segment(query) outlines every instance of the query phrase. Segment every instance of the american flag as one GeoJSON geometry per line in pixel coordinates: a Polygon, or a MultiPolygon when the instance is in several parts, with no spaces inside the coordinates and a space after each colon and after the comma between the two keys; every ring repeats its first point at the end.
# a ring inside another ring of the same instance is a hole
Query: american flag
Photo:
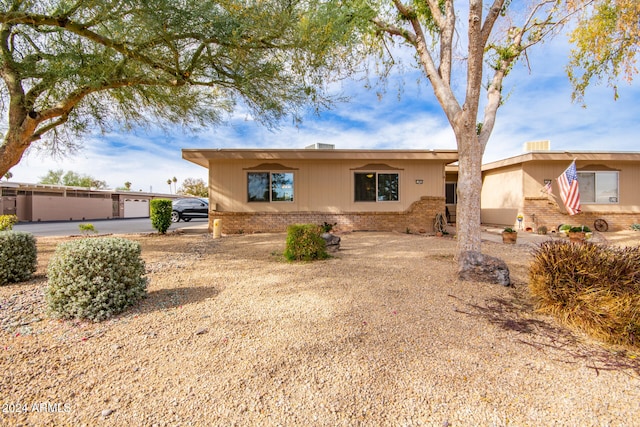
{"type": "Polygon", "coordinates": [[[575,159],[568,168],[557,179],[560,190],[560,194],[563,202],[569,214],[570,215],[574,215],[580,212],[580,196],[575,159]]]}

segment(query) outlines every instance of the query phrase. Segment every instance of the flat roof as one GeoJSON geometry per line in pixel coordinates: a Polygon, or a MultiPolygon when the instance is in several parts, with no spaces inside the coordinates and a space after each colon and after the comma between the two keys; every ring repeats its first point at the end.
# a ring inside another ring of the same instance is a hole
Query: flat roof
{"type": "Polygon", "coordinates": [[[527,153],[512,157],[488,163],[482,166],[483,171],[496,169],[532,161],[563,161],[570,162],[575,159],[579,161],[625,161],[640,162],[640,152],[584,151],[533,151],[527,153]]]}
{"type": "Polygon", "coordinates": [[[241,160],[245,159],[254,160],[322,160],[343,159],[380,160],[436,160],[450,163],[458,160],[458,150],[367,150],[345,149],[218,149],[182,149],[182,158],[198,165],[208,168],[209,160],[216,159],[241,160]]]}
{"type": "MultiPolygon", "coordinates": [[[[30,191],[39,191],[55,193],[63,193],[68,191],[73,192],[83,192],[95,194],[112,194],[138,196],[169,197],[175,198],[177,194],[158,193],[138,191],[132,190],[128,191],[124,190],[104,189],[94,189],[85,187],[69,186],[49,184],[14,182],[3,181],[0,183],[0,187],[9,188],[13,188],[17,190],[30,191]]],[[[189,196],[179,196],[182,197],[191,197],[189,196]]]]}

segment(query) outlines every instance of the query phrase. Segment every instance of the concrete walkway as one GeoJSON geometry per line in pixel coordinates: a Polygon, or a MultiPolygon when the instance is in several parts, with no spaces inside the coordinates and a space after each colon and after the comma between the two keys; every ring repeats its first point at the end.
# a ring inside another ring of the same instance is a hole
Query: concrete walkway
{"type": "MultiPolygon", "coordinates": [[[[563,238],[562,234],[554,233],[549,233],[545,235],[541,235],[534,232],[529,232],[522,230],[518,230],[518,235],[516,244],[523,245],[536,245],[536,246],[545,241],[553,239],[559,239],[563,238]]],[[[482,240],[502,243],[502,236],[501,234],[505,227],[482,226],[482,240]]]]}

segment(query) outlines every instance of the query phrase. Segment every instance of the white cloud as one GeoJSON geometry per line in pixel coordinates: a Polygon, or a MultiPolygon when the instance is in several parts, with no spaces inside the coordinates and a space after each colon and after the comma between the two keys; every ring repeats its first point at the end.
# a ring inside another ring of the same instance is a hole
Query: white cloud
{"type": "Polygon", "coordinates": [[[182,160],[179,145],[166,141],[159,141],[155,139],[148,139],[142,136],[109,134],[103,137],[87,137],[82,151],[74,155],[61,159],[54,159],[44,153],[32,153],[22,160],[20,164],[12,169],[13,177],[11,181],[35,183],[50,170],[62,169],[66,171],[70,170],[105,181],[112,188],[123,186],[124,182],[130,181],[134,190],[150,191],[168,193],[169,189],[166,180],[175,176],[179,179],[178,184],[185,178],[190,177],[206,179],[207,173],[204,168],[182,160]],[[115,146],[107,141],[112,139],[120,141],[115,146]]]}
{"type": "Polygon", "coordinates": [[[492,161],[522,153],[524,142],[538,140],[551,140],[551,150],[598,151],[638,151],[637,135],[640,131],[639,111],[640,85],[637,81],[630,85],[620,86],[620,100],[614,101],[612,88],[596,85],[589,86],[585,99],[587,107],[583,108],[581,104],[571,102],[571,89],[565,70],[569,49],[564,38],[560,36],[553,41],[539,47],[531,53],[531,72],[522,64],[518,64],[506,79],[505,89],[509,94],[505,104],[499,110],[495,129],[486,151],[484,161],[492,161]]]}

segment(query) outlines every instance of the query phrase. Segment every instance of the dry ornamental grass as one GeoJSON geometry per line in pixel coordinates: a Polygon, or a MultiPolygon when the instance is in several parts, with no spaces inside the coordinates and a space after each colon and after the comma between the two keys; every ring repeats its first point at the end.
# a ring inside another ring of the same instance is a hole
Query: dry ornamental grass
{"type": "Polygon", "coordinates": [[[332,258],[314,263],[288,263],[283,260],[285,234],[254,234],[213,239],[205,235],[182,234],[126,236],[141,243],[149,281],[147,299],[120,315],[100,323],[52,320],[46,316],[43,295],[46,284],[45,266],[60,238],[38,238],[38,269],[32,281],[0,287],[1,399],[0,425],[104,426],[139,425],[158,426],[219,425],[318,425],[322,426],[441,425],[591,425],[632,426],[640,417],[640,362],[633,353],[605,346],[558,325],[553,319],[534,312],[526,284],[532,245],[483,242],[483,252],[507,260],[515,286],[508,288],[483,283],[463,282],[456,280],[455,239],[392,233],[352,233],[342,235],[341,250],[332,258]]]}
{"type": "Polygon", "coordinates": [[[634,350],[640,350],[640,246],[621,248],[589,243],[577,244],[561,241],[550,241],[542,244],[535,252],[529,271],[529,288],[535,299],[539,311],[552,314],[567,324],[577,327],[600,340],[614,344],[625,345],[634,350]]]}

